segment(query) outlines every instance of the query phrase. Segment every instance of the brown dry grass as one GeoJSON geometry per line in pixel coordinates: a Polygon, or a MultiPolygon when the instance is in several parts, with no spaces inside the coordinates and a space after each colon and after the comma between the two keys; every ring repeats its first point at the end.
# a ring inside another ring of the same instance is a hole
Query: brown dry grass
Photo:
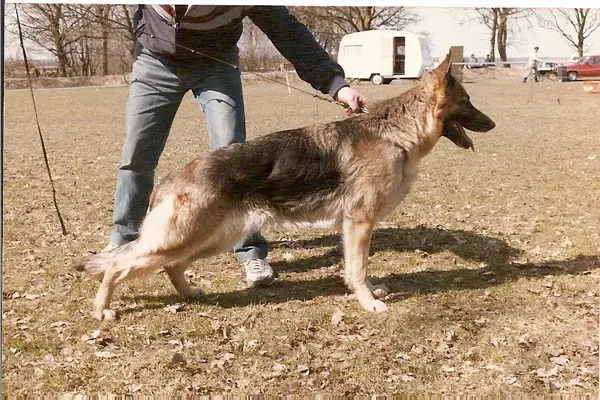
{"type": "MultiPolygon", "coordinates": [[[[200,262],[190,270],[191,280],[211,293],[205,300],[182,302],[163,273],[119,286],[114,303],[121,316],[116,323],[98,323],[89,316],[97,282],[77,277],[66,268],[72,258],[105,246],[110,226],[115,179],[123,137],[126,88],[53,90],[35,92],[61,207],[69,233],[62,238],[53,208],[28,92],[6,92],[4,245],[3,394],[15,395],[51,393],[258,394],[495,394],[596,393],[598,384],[598,288],[600,241],[600,174],[599,97],[582,93],[581,84],[545,82],[534,87],[509,80],[473,78],[466,84],[475,104],[495,120],[498,128],[487,134],[472,134],[478,152],[460,150],[444,138],[422,164],[421,177],[406,202],[374,233],[370,272],[394,291],[386,300],[391,310],[382,316],[362,312],[342,284],[339,240],[333,232],[308,231],[267,234],[272,247],[270,259],[279,276],[274,286],[263,290],[243,290],[241,269],[231,253],[200,262]]],[[[343,118],[343,110],[332,105],[316,101],[270,84],[248,84],[245,89],[249,138],[277,130],[343,118]]],[[[158,170],[158,178],[208,149],[205,124],[196,102],[188,96],[181,107],[158,170]]],[[[373,99],[395,96],[409,85],[358,86],[373,99]]]]}

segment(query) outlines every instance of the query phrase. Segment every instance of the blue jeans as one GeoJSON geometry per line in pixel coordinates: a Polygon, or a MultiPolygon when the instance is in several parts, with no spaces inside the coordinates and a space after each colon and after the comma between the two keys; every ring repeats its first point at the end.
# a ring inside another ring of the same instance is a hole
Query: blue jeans
{"type": "MultiPolygon", "coordinates": [[[[127,132],[122,154],[122,162],[118,171],[113,218],[113,229],[110,236],[110,243],[121,245],[137,238],[139,226],[146,214],[154,182],[154,172],[165,144],[176,113],[186,92],[191,90],[202,108],[207,121],[211,149],[245,141],[245,118],[240,71],[224,65],[193,66],[180,66],[169,60],[158,58],[147,50],[141,50],[134,63],[126,108],[126,126],[127,132]]],[[[256,258],[266,259],[268,249],[267,241],[257,232],[236,245],[233,250],[240,261],[256,258]]]]}

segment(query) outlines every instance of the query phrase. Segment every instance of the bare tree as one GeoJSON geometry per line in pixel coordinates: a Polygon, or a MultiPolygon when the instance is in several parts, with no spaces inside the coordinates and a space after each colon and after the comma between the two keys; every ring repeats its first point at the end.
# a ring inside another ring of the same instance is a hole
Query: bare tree
{"type": "Polygon", "coordinates": [[[559,33],[573,48],[577,50],[579,56],[581,57],[585,50],[585,41],[594,31],[600,27],[600,9],[580,8],[572,9],[548,9],[543,12],[536,14],[540,26],[544,28],[552,30],[559,33]]]}
{"type": "Polygon", "coordinates": [[[88,15],[93,6],[82,4],[64,4],[65,14],[78,21],[70,29],[69,35],[79,39],[69,44],[67,51],[68,73],[71,75],[90,76],[95,74],[95,44],[94,40],[95,32],[97,28],[88,15]]]}
{"type": "Polygon", "coordinates": [[[248,17],[243,20],[243,34],[239,42],[240,52],[240,61],[242,69],[250,71],[257,71],[265,69],[271,69],[284,59],[269,39],[248,17]]]}
{"type": "Polygon", "coordinates": [[[520,22],[525,21],[531,28],[531,23],[529,19],[533,12],[531,8],[499,8],[498,13],[497,42],[498,53],[502,62],[506,63],[508,59],[507,54],[507,48],[511,43],[509,33],[515,38],[519,36],[515,34],[520,28],[520,22]]]}
{"type": "Polygon", "coordinates": [[[498,12],[498,22],[496,34],[496,39],[498,51],[499,56],[501,61],[506,62],[507,60],[507,51],[506,51],[508,39],[508,22],[510,14],[510,8],[500,8],[498,12]]]}
{"type": "Polygon", "coordinates": [[[380,28],[403,29],[418,22],[420,18],[417,13],[406,7],[349,6],[343,7],[310,7],[299,6],[290,8],[291,12],[299,18],[313,33],[318,42],[331,53],[336,51],[342,37],[346,34],[380,28]]]}
{"type": "Polygon", "coordinates": [[[466,8],[464,9],[456,9],[453,13],[459,13],[460,17],[458,23],[460,25],[476,23],[485,25],[490,31],[489,42],[490,44],[489,53],[491,61],[495,61],[496,46],[500,8],[466,8]]]}
{"type": "MultiPolygon", "coordinates": [[[[69,4],[43,4],[17,4],[21,18],[21,22],[24,39],[28,44],[52,54],[56,59],[60,76],[83,75],[95,75],[98,71],[103,75],[114,73],[122,73],[130,69],[133,58],[135,35],[130,16],[131,5],[69,4]]],[[[10,34],[17,35],[17,26],[9,20],[5,30],[10,34]]]]}
{"type": "Polygon", "coordinates": [[[135,44],[137,39],[135,30],[133,26],[132,17],[134,10],[135,6],[129,5],[120,5],[120,13],[116,13],[115,18],[117,25],[118,29],[125,33],[124,35],[126,43],[128,43],[131,57],[133,59],[134,54],[135,50],[135,44]]]}
{"type": "Polygon", "coordinates": [[[81,39],[81,36],[77,34],[73,28],[80,20],[80,17],[71,14],[66,6],[62,4],[23,4],[19,5],[19,12],[24,16],[21,21],[24,38],[32,42],[56,56],[60,75],[67,77],[69,61],[69,50],[71,45],[81,39]]]}
{"type": "Polygon", "coordinates": [[[337,52],[340,40],[346,34],[337,25],[326,21],[322,7],[304,7],[297,6],[293,7],[290,7],[290,11],[309,29],[317,41],[328,53],[333,54],[337,52]]]}
{"type": "Polygon", "coordinates": [[[475,12],[478,16],[479,20],[490,29],[490,46],[489,53],[491,61],[495,61],[496,38],[498,27],[499,8],[475,8],[475,12]]]}
{"type": "Polygon", "coordinates": [[[510,35],[515,33],[519,27],[519,23],[524,19],[529,23],[529,17],[532,13],[531,9],[525,8],[503,8],[498,7],[494,8],[483,8],[463,9],[465,16],[458,22],[461,24],[469,24],[475,22],[483,24],[490,29],[490,60],[495,61],[496,48],[501,61],[506,62],[508,58],[507,55],[507,47],[511,44],[510,35]]]}
{"type": "Polygon", "coordinates": [[[110,58],[116,57],[124,64],[130,65],[133,58],[136,38],[129,11],[130,6],[124,5],[119,6],[115,5],[97,4],[91,5],[79,5],[73,6],[77,12],[81,13],[82,19],[81,28],[88,27],[92,29],[85,29],[82,35],[85,39],[93,41],[91,51],[94,55],[94,62],[99,65],[103,75],[107,75],[112,71],[109,71],[110,58]],[[130,60],[125,60],[123,56],[123,50],[130,56],[130,60]]]}
{"type": "Polygon", "coordinates": [[[111,5],[101,4],[97,4],[92,7],[94,7],[95,15],[97,15],[96,21],[100,28],[101,34],[101,39],[102,51],[101,55],[102,63],[102,75],[109,75],[109,70],[108,66],[109,64],[109,38],[111,31],[111,22],[110,18],[112,10],[115,6],[111,5]]]}

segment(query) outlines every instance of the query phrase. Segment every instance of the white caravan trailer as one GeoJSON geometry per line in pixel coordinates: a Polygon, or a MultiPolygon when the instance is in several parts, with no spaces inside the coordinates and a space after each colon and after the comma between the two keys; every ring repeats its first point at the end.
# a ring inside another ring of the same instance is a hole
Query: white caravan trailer
{"type": "Polygon", "coordinates": [[[371,30],[346,35],[341,39],[337,61],[344,69],[346,78],[351,79],[371,80],[374,84],[389,83],[394,79],[403,78],[420,78],[428,67],[432,66],[428,40],[424,37],[409,32],[389,30],[371,30]]]}

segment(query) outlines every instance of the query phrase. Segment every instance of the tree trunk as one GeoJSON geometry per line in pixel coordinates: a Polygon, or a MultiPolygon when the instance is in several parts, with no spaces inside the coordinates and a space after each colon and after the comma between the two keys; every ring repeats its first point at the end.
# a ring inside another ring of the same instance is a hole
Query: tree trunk
{"type": "Polygon", "coordinates": [[[585,39],[583,29],[584,31],[584,27],[580,27],[578,33],[578,37],[577,48],[579,57],[582,57],[583,55],[584,43],[585,39]]]}
{"type": "Polygon", "coordinates": [[[577,48],[579,57],[583,56],[584,31],[586,26],[586,19],[589,9],[583,9],[575,8],[575,12],[577,24],[577,48]]]}
{"type": "Polygon", "coordinates": [[[507,54],[506,50],[507,46],[508,22],[508,18],[509,12],[505,9],[501,9],[498,19],[497,36],[497,43],[498,51],[500,59],[503,63],[503,66],[508,66],[506,65],[507,59],[507,54]]]}
{"type": "Polygon", "coordinates": [[[491,24],[490,48],[489,54],[490,56],[490,61],[495,62],[496,39],[496,38],[498,22],[498,14],[496,9],[494,9],[491,24]]]}
{"type": "Polygon", "coordinates": [[[61,77],[67,77],[67,67],[68,63],[66,54],[62,48],[62,46],[57,46],[57,55],[56,53],[58,64],[59,72],[61,77]]]}
{"type": "Polygon", "coordinates": [[[122,11],[124,15],[124,24],[127,25],[127,33],[128,37],[131,41],[131,46],[129,47],[129,51],[132,59],[134,58],[137,39],[135,30],[132,24],[132,20],[128,9],[128,5],[122,5],[122,11]]]}
{"type": "Polygon", "coordinates": [[[101,28],[102,54],[102,75],[107,76],[109,73],[109,36],[110,30],[109,21],[112,5],[103,5],[98,7],[100,12],[101,18],[100,24],[101,28]]]}
{"type": "Polygon", "coordinates": [[[59,70],[60,76],[65,77],[67,76],[68,55],[64,46],[63,37],[61,33],[61,25],[60,27],[62,12],[62,5],[58,4],[54,5],[50,5],[53,12],[48,19],[49,19],[51,35],[56,49],[56,54],[59,70]]]}
{"type": "Polygon", "coordinates": [[[60,76],[65,77],[67,76],[68,56],[65,48],[64,48],[62,39],[60,34],[58,25],[52,27],[53,35],[55,43],[57,61],[59,70],[60,76]]]}
{"type": "Polygon", "coordinates": [[[106,76],[107,75],[109,74],[109,63],[108,40],[109,35],[108,28],[108,27],[104,24],[102,27],[102,75],[106,76]]]}

